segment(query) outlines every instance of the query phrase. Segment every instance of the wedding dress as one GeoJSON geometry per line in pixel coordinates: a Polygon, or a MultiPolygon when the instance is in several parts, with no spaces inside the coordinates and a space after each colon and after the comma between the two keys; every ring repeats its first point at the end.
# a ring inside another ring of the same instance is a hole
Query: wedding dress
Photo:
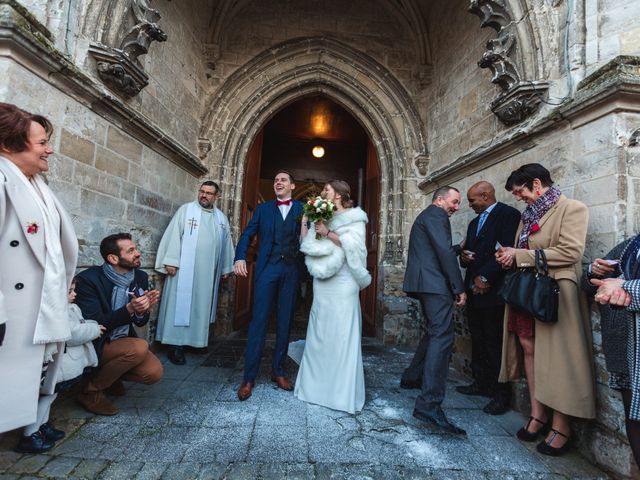
{"type": "Polygon", "coordinates": [[[366,268],[366,248],[364,242],[366,215],[360,208],[353,208],[331,219],[328,226],[339,235],[343,247],[337,247],[328,239],[316,240],[313,226],[301,244],[301,249],[307,256],[306,262],[313,277],[313,298],[304,350],[295,386],[294,395],[304,401],[342,411],[354,413],[362,409],[365,399],[364,374],[361,349],[362,318],[358,290],[367,286],[371,280],[366,268]]]}

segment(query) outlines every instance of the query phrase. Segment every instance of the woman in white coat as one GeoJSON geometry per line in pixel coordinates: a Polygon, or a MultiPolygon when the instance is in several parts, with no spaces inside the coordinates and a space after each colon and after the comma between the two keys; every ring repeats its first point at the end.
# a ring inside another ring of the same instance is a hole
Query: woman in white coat
{"type": "MultiPolygon", "coordinates": [[[[59,362],[55,362],[64,350],[64,343],[70,336],[68,317],[67,291],[75,269],[78,249],[76,236],[70,218],[39,174],[48,171],[48,159],[53,152],[49,144],[52,125],[46,118],[26,112],[11,104],[0,103],[0,266],[0,324],[4,324],[6,332],[0,351],[0,432],[36,423],[44,407],[38,408],[39,394],[50,395],[54,390],[59,362]],[[43,366],[46,362],[48,367],[43,378],[43,366]]],[[[20,442],[31,452],[38,453],[49,449],[54,445],[41,430],[28,433],[20,442]]]]}
{"type": "Polygon", "coordinates": [[[302,400],[353,414],[361,410],[365,400],[364,374],[361,350],[362,318],[358,292],[370,284],[372,278],[366,268],[366,248],[365,239],[367,214],[358,207],[353,208],[349,186],[345,181],[333,180],[325,185],[322,196],[336,205],[334,216],[326,223],[318,222],[307,231],[305,218],[303,218],[301,251],[306,255],[305,262],[313,279],[313,300],[304,350],[294,390],[295,396],[302,400]],[[316,239],[316,232],[320,235],[321,239],[316,239]]]}

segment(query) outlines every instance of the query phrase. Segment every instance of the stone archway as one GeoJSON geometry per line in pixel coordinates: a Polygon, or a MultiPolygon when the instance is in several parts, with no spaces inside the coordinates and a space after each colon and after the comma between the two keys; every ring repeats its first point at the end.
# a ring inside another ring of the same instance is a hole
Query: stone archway
{"type": "Polygon", "coordinates": [[[323,38],[305,38],[288,41],[268,49],[240,68],[230,76],[209,102],[202,124],[201,138],[212,145],[205,162],[229,193],[224,206],[237,229],[239,222],[242,183],[246,156],[255,136],[270,117],[287,104],[305,96],[321,93],[341,104],[354,115],[367,131],[378,153],[381,174],[380,251],[384,252],[379,261],[391,265],[401,265],[403,257],[402,212],[404,208],[403,192],[406,179],[415,175],[406,171],[406,165],[413,165],[417,158],[427,158],[424,126],[411,96],[386,68],[365,54],[333,39],[323,38]]]}

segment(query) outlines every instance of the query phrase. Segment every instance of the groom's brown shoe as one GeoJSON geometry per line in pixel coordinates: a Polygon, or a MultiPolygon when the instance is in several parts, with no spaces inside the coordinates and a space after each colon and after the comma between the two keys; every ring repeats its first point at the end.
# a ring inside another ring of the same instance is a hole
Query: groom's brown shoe
{"type": "Polygon", "coordinates": [[[284,376],[277,376],[274,374],[271,375],[271,380],[276,383],[279,388],[287,391],[291,391],[294,389],[292,384],[288,378],[284,376]]]}
{"type": "Polygon", "coordinates": [[[240,401],[244,401],[248,399],[251,395],[252,394],[252,390],[255,384],[255,382],[251,381],[243,381],[239,389],[238,390],[237,394],[240,401]]]}

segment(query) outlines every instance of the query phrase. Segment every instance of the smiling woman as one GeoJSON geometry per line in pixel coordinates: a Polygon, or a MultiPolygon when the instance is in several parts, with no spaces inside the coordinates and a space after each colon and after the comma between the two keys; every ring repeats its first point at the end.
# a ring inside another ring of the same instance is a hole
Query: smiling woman
{"type": "Polygon", "coordinates": [[[51,449],[62,432],[53,430],[47,420],[59,368],[58,358],[70,334],[67,305],[67,290],[76,267],[77,240],[70,218],[39,174],[48,170],[48,158],[53,152],[48,142],[53,127],[45,117],[28,113],[13,105],[0,103],[0,262],[2,269],[0,276],[0,324],[6,328],[6,336],[0,347],[0,376],[2,383],[0,390],[0,433],[27,425],[16,449],[21,452],[38,453],[51,449]]]}

